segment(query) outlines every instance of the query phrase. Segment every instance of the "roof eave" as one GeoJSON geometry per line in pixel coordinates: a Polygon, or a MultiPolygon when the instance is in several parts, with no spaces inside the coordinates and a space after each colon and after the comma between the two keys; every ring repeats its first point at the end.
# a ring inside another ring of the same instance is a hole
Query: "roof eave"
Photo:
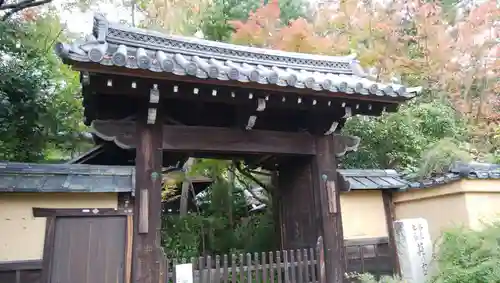
{"type": "Polygon", "coordinates": [[[229,80],[246,83],[251,82],[287,87],[304,88],[316,91],[336,92],[384,97],[395,102],[405,101],[416,96],[421,88],[406,88],[402,85],[384,84],[369,80],[359,69],[359,64],[355,59],[355,55],[347,56],[326,56],[288,52],[235,45],[198,39],[171,36],[145,30],[132,28],[119,24],[111,24],[101,15],[96,15],[94,19],[93,35],[87,38],[85,42],[72,44],[58,43],[55,48],[57,53],[67,64],[84,63],[98,64],[106,66],[125,67],[129,69],[144,69],[154,73],[163,72],[184,76],[188,75],[203,79],[229,80]]]}

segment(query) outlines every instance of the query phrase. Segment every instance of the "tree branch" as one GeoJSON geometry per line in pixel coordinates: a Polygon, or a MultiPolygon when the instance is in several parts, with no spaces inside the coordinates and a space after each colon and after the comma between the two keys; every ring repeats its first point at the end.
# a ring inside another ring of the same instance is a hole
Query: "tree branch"
{"type": "Polygon", "coordinates": [[[260,197],[254,192],[249,184],[239,176],[235,174],[235,175],[239,182],[243,183],[245,185],[246,189],[246,191],[250,193],[254,199],[255,198],[258,201],[267,205],[271,204],[269,203],[271,202],[267,199],[262,198],[260,197]]]}
{"type": "Polygon", "coordinates": [[[254,170],[248,170],[249,173],[260,175],[271,177],[274,174],[266,172],[265,172],[254,170]]]}
{"type": "Polygon", "coordinates": [[[244,168],[243,169],[242,163],[237,163],[235,167],[236,167],[237,172],[241,174],[247,178],[251,180],[264,189],[269,193],[271,190],[271,188],[267,185],[263,183],[263,182],[259,180],[244,168]]]}
{"type": "MultiPolygon", "coordinates": [[[[1,21],[5,21],[11,17],[14,14],[22,10],[29,8],[43,5],[51,2],[54,0],[43,0],[39,1],[31,0],[23,0],[23,1],[13,4],[8,4],[2,5],[0,6],[0,10],[6,10],[11,9],[2,16],[1,21]]],[[[4,2],[3,0],[2,3],[4,2]]]]}

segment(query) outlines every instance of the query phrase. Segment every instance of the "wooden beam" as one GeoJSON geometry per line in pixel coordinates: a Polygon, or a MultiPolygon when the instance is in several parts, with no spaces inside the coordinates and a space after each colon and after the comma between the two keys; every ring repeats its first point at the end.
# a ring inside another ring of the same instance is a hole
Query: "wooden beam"
{"type": "Polygon", "coordinates": [[[0,272],[18,271],[27,270],[41,270],[42,268],[42,260],[22,260],[20,261],[4,261],[0,262],[0,272]]]}
{"type": "MultiPolygon", "coordinates": [[[[163,127],[158,126],[158,131],[163,133],[162,149],[166,151],[194,153],[218,153],[239,154],[243,153],[254,154],[310,155],[316,154],[313,136],[307,133],[293,133],[273,131],[255,130],[245,131],[245,130],[214,127],[164,125],[163,127]]],[[[92,122],[92,128],[94,133],[101,138],[108,141],[113,141],[119,146],[125,149],[136,148],[137,144],[136,137],[141,135],[135,127],[135,122],[123,121],[101,121],[97,120],[92,122]]]]}
{"type": "Polygon", "coordinates": [[[162,137],[162,129],[161,120],[162,108],[157,109],[157,117],[153,123],[147,123],[148,119],[148,107],[142,107],[137,119],[136,128],[127,130],[134,132],[134,136],[128,139],[136,145],[136,182],[134,208],[133,220],[134,228],[132,258],[132,278],[129,282],[140,283],[158,283],[161,276],[161,269],[162,251],[160,245],[161,213],[161,191],[162,169],[162,160],[163,154],[161,149],[162,137]]]}
{"type": "Polygon", "coordinates": [[[371,238],[349,239],[344,239],[345,246],[361,246],[372,245],[389,244],[389,240],[388,237],[373,237],[371,238]]]}
{"type": "Polygon", "coordinates": [[[54,209],[50,208],[44,208],[32,207],[33,217],[49,217],[68,216],[77,217],[100,216],[111,216],[130,215],[133,211],[130,209],[125,209],[103,208],[90,208],[68,209],[64,209],[58,208],[54,209]]]}

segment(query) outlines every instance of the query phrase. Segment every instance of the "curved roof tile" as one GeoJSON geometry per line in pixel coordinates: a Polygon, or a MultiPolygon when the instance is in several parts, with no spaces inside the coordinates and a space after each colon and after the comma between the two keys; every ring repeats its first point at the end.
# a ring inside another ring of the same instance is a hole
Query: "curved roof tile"
{"type": "Polygon", "coordinates": [[[421,91],[421,87],[410,88],[397,84],[384,84],[372,81],[366,78],[354,56],[329,56],[298,53],[250,47],[191,38],[167,35],[147,30],[128,27],[123,25],[110,23],[102,15],[95,15],[93,33],[84,41],[71,44],[57,43],[56,52],[63,58],[80,62],[94,62],[102,65],[123,67],[131,69],[143,69],[155,72],[163,72],[179,75],[188,75],[203,79],[232,80],[242,82],[253,82],[263,84],[272,84],[285,87],[305,88],[320,91],[326,91],[406,98],[411,98],[421,91]]]}

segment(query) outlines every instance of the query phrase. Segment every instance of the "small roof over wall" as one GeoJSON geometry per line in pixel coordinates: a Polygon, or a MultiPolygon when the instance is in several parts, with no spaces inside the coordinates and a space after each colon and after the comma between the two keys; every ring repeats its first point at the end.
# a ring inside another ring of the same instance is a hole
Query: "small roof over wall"
{"type": "Polygon", "coordinates": [[[0,192],[132,192],[135,186],[135,174],[134,167],[124,166],[106,166],[74,164],[43,164],[21,163],[0,163],[0,192]]]}
{"type": "MultiPolygon", "coordinates": [[[[103,193],[109,192],[126,193],[134,194],[135,186],[135,166],[129,166],[90,165],[84,164],[47,164],[17,163],[0,163],[0,193],[13,193],[32,192],[36,193],[53,192],[76,193],[80,192],[103,193]]],[[[190,181],[193,182],[194,189],[197,193],[207,188],[212,182],[211,178],[200,176],[190,177],[190,181]]],[[[180,195],[180,189],[177,189],[176,194],[180,195]]]]}
{"type": "Polygon", "coordinates": [[[408,189],[421,189],[434,187],[451,183],[464,179],[481,180],[500,180],[500,164],[495,164],[472,162],[468,163],[460,162],[455,162],[450,168],[448,173],[436,175],[430,178],[419,181],[408,182],[408,189]]]}
{"type": "Polygon", "coordinates": [[[344,182],[343,191],[358,190],[373,190],[392,189],[397,190],[406,188],[408,186],[408,182],[401,177],[395,170],[385,169],[338,169],[337,172],[344,182]]]}

